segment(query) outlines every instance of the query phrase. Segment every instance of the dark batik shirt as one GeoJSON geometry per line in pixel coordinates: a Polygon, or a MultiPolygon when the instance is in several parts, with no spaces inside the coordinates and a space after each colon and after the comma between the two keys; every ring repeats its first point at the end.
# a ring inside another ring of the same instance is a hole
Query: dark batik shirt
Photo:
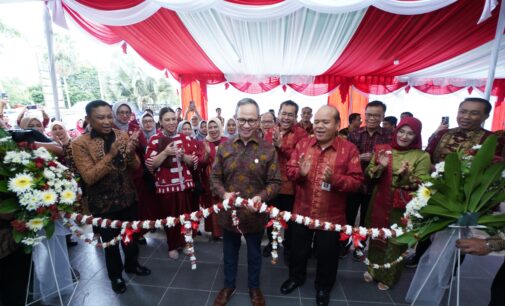
{"type": "MultiPolygon", "coordinates": [[[[373,153],[374,147],[377,144],[390,144],[392,135],[390,131],[381,127],[377,130],[370,136],[365,126],[355,131],[348,133],[347,140],[356,145],[360,154],[367,153],[373,153]]],[[[361,161],[361,165],[363,172],[369,164],[369,162],[365,161],[361,161]]]]}
{"type": "MultiPolygon", "coordinates": [[[[261,139],[254,137],[246,144],[237,136],[221,144],[217,153],[213,166],[211,176],[211,191],[222,199],[226,192],[240,192],[240,197],[245,198],[252,198],[259,195],[263,201],[267,202],[275,197],[279,189],[281,181],[280,172],[277,158],[277,154],[274,146],[261,139]]],[[[238,209],[238,216],[241,224],[240,228],[243,233],[261,232],[266,222],[266,217],[264,214],[252,213],[244,209],[238,209]]],[[[225,229],[235,231],[236,229],[232,224],[229,213],[220,213],[219,222],[225,229]]]]}
{"type": "MultiPolygon", "coordinates": [[[[449,153],[461,151],[466,151],[470,149],[474,146],[483,143],[488,136],[492,135],[492,132],[482,129],[471,131],[465,131],[459,128],[453,128],[440,131],[430,138],[426,151],[430,154],[432,162],[435,164],[445,160],[445,158],[449,153]]],[[[498,148],[501,148],[500,143],[498,148]]]]}

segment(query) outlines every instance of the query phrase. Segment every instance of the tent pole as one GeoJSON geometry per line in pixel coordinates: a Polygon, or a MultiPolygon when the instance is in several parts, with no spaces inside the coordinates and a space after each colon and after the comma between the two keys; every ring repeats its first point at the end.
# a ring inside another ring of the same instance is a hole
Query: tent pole
{"type": "Polygon", "coordinates": [[[59,105],[58,98],[57,84],[57,80],[55,66],[53,46],[53,36],[52,21],[50,16],[48,7],[44,4],[44,20],[46,41],[47,43],[49,70],[51,81],[52,90],[55,115],[56,120],[61,120],[59,105]]]}
{"type": "Polygon", "coordinates": [[[500,6],[499,18],[498,19],[495,37],[493,44],[493,48],[491,53],[489,70],[488,75],[486,82],[485,93],[485,99],[489,100],[490,98],[493,82],[495,77],[495,73],[501,41],[505,27],[505,1],[502,0],[500,6]]]}

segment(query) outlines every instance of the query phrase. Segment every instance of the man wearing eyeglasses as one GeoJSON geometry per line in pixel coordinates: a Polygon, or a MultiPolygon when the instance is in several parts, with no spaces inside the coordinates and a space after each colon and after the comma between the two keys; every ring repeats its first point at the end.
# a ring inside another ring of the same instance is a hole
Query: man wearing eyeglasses
{"type": "MultiPolygon", "coordinates": [[[[374,146],[378,144],[386,144],[391,142],[391,131],[383,128],[380,125],[384,118],[386,110],[386,105],[380,101],[373,101],[368,103],[365,109],[365,126],[348,134],[348,141],[356,145],[360,154],[360,161],[363,172],[364,172],[371,159],[374,146]]],[[[346,216],[347,214],[347,221],[349,225],[354,225],[359,211],[360,215],[359,225],[363,226],[368,206],[371,196],[372,189],[371,182],[365,180],[365,182],[358,192],[350,194],[348,198],[346,216]]],[[[361,261],[362,257],[355,251],[352,258],[357,261],[361,261]]],[[[342,256],[345,257],[348,249],[343,251],[342,256]]]]}
{"type": "MultiPolygon", "coordinates": [[[[273,137],[273,143],[277,151],[282,183],[278,194],[276,198],[272,200],[272,204],[282,211],[291,211],[294,203],[295,189],[293,182],[287,178],[287,164],[298,142],[302,139],[308,136],[307,132],[300,126],[296,122],[299,107],[293,100],[288,100],[281,103],[278,115],[279,120],[279,125],[275,131],[273,137]]],[[[284,258],[285,262],[289,262],[289,254],[290,248],[289,244],[291,231],[289,226],[285,231],[284,250],[284,258]]],[[[271,257],[272,245],[271,227],[266,232],[270,243],[263,249],[263,257],[271,257]]]]}
{"type": "MultiPolygon", "coordinates": [[[[246,98],[239,101],[236,108],[236,120],[238,124],[238,137],[234,137],[221,144],[216,154],[211,176],[211,191],[224,200],[239,196],[246,199],[251,199],[256,204],[263,202],[268,202],[276,196],[281,182],[276,150],[272,145],[258,137],[259,119],[259,106],[253,99],[246,98]]],[[[258,213],[255,207],[249,206],[245,208],[239,208],[235,211],[239,221],[238,225],[232,221],[230,210],[220,212],[218,217],[219,223],[223,229],[224,288],[219,292],[214,302],[214,306],[226,305],[235,291],[239,251],[241,244],[241,235],[245,238],[247,246],[248,268],[248,283],[250,299],[253,306],[260,306],[265,305],[265,300],[261,291],[259,281],[262,259],[260,246],[264,228],[267,222],[267,216],[262,213],[258,213]]]]}

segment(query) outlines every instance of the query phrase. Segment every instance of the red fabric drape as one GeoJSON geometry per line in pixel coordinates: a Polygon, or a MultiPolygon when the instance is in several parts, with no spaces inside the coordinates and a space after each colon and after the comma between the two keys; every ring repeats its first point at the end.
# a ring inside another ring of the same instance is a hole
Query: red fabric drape
{"type": "Polygon", "coordinates": [[[95,9],[104,10],[114,10],[125,9],[133,7],[138,5],[145,1],[145,0],[104,0],[96,1],[98,0],[77,0],[75,1],[79,3],[95,9]]]}
{"type": "Polygon", "coordinates": [[[102,42],[106,44],[115,44],[121,42],[122,38],[117,35],[113,32],[106,26],[98,24],[91,22],[78,14],[63,3],[63,7],[68,14],[72,17],[77,24],[87,32],[102,42]]]}
{"type": "Polygon", "coordinates": [[[505,130],[505,101],[501,100],[501,101],[496,102],[494,108],[494,114],[492,124],[492,131],[505,130]]]}
{"type": "Polygon", "coordinates": [[[347,76],[371,75],[392,76],[404,75],[433,65],[449,59],[479,46],[493,39],[497,21],[498,13],[480,24],[477,24],[484,5],[484,1],[458,1],[446,7],[426,14],[416,15],[397,15],[385,12],[370,6],[355,34],[342,54],[336,62],[325,74],[347,76]],[[396,58],[399,62],[398,66],[393,63],[396,58]]]}
{"type": "Polygon", "coordinates": [[[328,104],[336,107],[340,114],[341,120],[340,129],[344,128],[348,126],[348,116],[352,113],[360,113],[363,119],[365,107],[368,102],[368,97],[362,94],[358,91],[351,87],[348,95],[343,99],[340,93],[341,92],[337,90],[328,96],[328,104]]]}
{"type": "Polygon", "coordinates": [[[184,74],[207,74],[205,73],[221,74],[221,72],[211,61],[193,38],[175,12],[167,9],[161,9],[144,21],[133,25],[117,27],[108,27],[115,33],[121,37],[143,57],[148,62],[155,67],[161,70],[167,68],[175,73],[184,74]]]}
{"type": "Polygon", "coordinates": [[[269,5],[279,3],[285,1],[283,0],[224,0],[227,2],[244,5],[260,6],[261,5],[269,5]]]}
{"type": "MultiPolygon", "coordinates": [[[[196,107],[203,119],[207,120],[207,104],[208,100],[207,95],[207,85],[205,82],[201,83],[197,80],[195,80],[182,82],[185,84],[181,88],[182,93],[181,95],[182,109],[184,114],[188,106],[190,101],[194,101],[196,107]]],[[[191,118],[192,114],[190,113],[187,118],[188,120],[191,118]]]]}
{"type": "Polygon", "coordinates": [[[453,93],[454,93],[466,87],[461,87],[450,85],[446,85],[442,86],[438,85],[434,85],[432,82],[422,85],[418,86],[414,86],[414,88],[425,93],[431,94],[434,95],[441,95],[453,93]]]}

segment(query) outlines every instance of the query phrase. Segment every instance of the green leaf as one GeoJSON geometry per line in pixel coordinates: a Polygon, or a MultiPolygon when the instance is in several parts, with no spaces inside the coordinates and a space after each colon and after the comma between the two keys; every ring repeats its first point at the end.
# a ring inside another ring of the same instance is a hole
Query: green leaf
{"type": "Polygon", "coordinates": [[[479,208],[483,207],[486,203],[492,196],[488,196],[490,186],[499,178],[500,178],[502,173],[505,169],[505,163],[498,163],[490,166],[485,170],[480,182],[480,184],[476,189],[472,191],[468,207],[468,211],[473,211],[471,212],[479,211],[479,208]]]}
{"type": "Polygon", "coordinates": [[[428,206],[438,206],[443,208],[449,212],[455,212],[462,213],[464,208],[463,205],[450,199],[440,192],[436,192],[438,193],[433,194],[429,200],[428,202],[428,206]]]}
{"type": "Polygon", "coordinates": [[[460,192],[461,168],[461,163],[457,153],[449,153],[445,159],[444,176],[445,181],[448,188],[447,193],[448,200],[453,202],[458,200],[458,196],[460,192]]]}
{"type": "Polygon", "coordinates": [[[473,159],[469,174],[467,178],[464,186],[464,190],[466,201],[465,206],[467,211],[469,206],[471,195],[475,188],[480,184],[480,180],[482,179],[483,171],[491,162],[494,156],[497,144],[497,136],[493,134],[488,137],[484,142],[473,159]]]}
{"type": "Polygon", "coordinates": [[[0,192],[5,193],[9,192],[7,185],[7,181],[5,180],[0,180],[0,192]]]}
{"type": "Polygon", "coordinates": [[[440,221],[432,223],[424,227],[418,232],[419,240],[422,240],[432,234],[446,228],[450,224],[454,223],[454,220],[447,220],[443,221],[440,221]]]}
{"type": "Polygon", "coordinates": [[[418,241],[415,236],[415,232],[411,231],[409,232],[407,232],[400,236],[393,239],[393,241],[394,241],[399,244],[406,244],[410,247],[414,246],[418,241]]]}
{"type": "Polygon", "coordinates": [[[49,221],[47,225],[44,227],[44,231],[45,229],[47,239],[50,239],[54,233],[55,229],[55,223],[53,221],[49,221]]]}
{"type": "MultiPolygon", "coordinates": [[[[442,207],[438,206],[430,205],[426,205],[428,206],[423,207],[420,211],[422,215],[431,215],[445,217],[456,219],[458,219],[460,215],[460,213],[456,212],[452,212],[442,207]]],[[[454,222],[454,220],[451,221],[454,222]]]]}
{"type": "Polygon", "coordinates": [[[505,213],[501,213],[503,214],[498,214],[481,216],[478,221],[478,223],[482,225],[498,224],[502,223],[504,227],[505,225],[505,213]]]}
{"type": "Polygon", "coordinates": [[[16,243],[20,243],[23,239],[25,235],[23,233],[15,231],[14,229],[13,232],[13,238],[16,243]]]}
{"type": "Polygon", "coordinates": [[[19,208],[18,203],[16,198],[9,198],[0,202],[0,214],[6,214],[15,212],[19,208]]]}

